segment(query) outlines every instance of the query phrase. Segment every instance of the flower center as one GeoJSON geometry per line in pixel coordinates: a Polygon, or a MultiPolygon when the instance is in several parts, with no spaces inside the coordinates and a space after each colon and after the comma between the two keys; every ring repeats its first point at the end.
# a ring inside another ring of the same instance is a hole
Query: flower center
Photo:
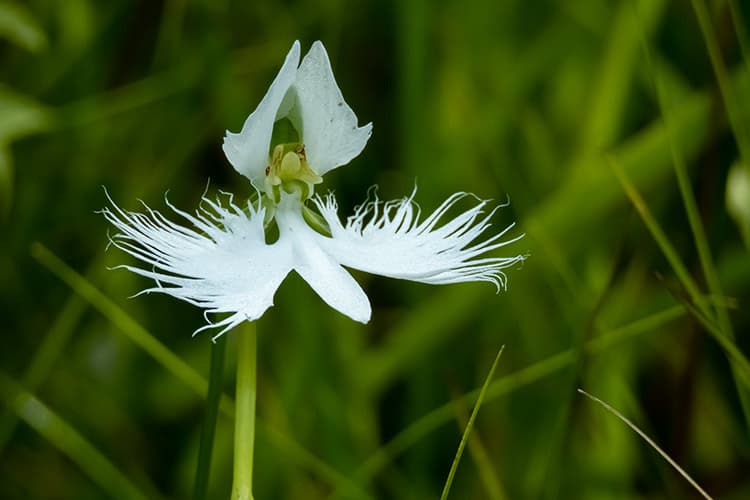
{"type": "Polygon", "coordinates": [[[270,164],[266,167],[264,185],[267,196],[276,203],[279,203],[282,190],[290,194],[296,194],[302,202],[311,197],[314,190],[314,185],[322,182],[322,178],[313,171],[307,163],[304,144],[297,142],[278,144],[273,149],[270,160],[270,164]]]}

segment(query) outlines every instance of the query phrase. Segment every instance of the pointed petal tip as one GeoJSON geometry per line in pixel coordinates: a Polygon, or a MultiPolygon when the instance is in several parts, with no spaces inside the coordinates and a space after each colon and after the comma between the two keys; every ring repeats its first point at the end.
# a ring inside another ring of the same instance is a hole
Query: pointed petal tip
{"type": "Polygon", "coordinates": [[[371,314],[367,314],[369,315],[358,318],[351,318],[358,322],[365,325],[369,324],[369,322],[371,318],[371,314]]]}
{"type": "Polygon", "coordinates": [[[314,55],[319,52],[326,60],[329,60],[327,52],[323,43],[319,40],[315,40],[311,45],[307,55],[314,55]]]}
{"type": "Polygon", "coordinates": [[[284,98],[295,81],[300,59],[301,47],[299,41],[295,39],[282,65],[268,90],[255,109],[246,119],[238,134],[226,130],[222,148],[230,164],[240,173],[251,180],[262,180],[274,123],[284,98]]]}
{"type": "Polygon", "coordinates": [[[294,66],[298,66],[298,62],[300,56],[301,50],[301,45],[299,40],[295,40],[292,45],[292,46],[289,51],[287,56],[287,60],[291,57],[296,59],[297,60],[297,64],[294,66]]]}
{"type": "Polygon", "coordinates": [[[342,314],[359,323],[366,325],[370,322],[372,315],[372,310],[368,299],[366,303],[350,304],[346,308],[338,307],[333,307],[336,309],[342,314]]]}

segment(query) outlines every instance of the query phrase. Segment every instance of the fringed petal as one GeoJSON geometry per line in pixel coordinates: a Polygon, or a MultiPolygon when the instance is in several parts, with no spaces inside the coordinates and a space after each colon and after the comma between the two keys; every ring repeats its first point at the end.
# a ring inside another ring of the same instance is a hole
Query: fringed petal
{"type": "Polygon", "coordinates": [[[291,245],[284,239],[270,245],[266,244],[263,225],[264,209],[249,202],[245,211],[234,204],[231,195],[225,194],[215,200],[203,198],[201,205],[194,215],[181,211],[167,202],[170,209],[190,223],[194,228],[180,226],[144,204],[146,213],[124,211],[109,198],[111,206],[102,210],[104,217],[120,231],[109,239],[112,244],[141,261],[146,266],[138,267],[128,265],[118,266],[155,281],[156,285],[140,293],[158,292],[167,294],[202,308],[208,314],[230,314],[219,322],[212,322],[207,318],[208,324],[195,332],[213,328],[220,328],[219,336],[245,320],[256,320],[272,305],[275,292],[292,267],[291,245]]]}
{"type": "Polygon", "coordinates": [[[495,284],[498,290],[506,288],[506,276],[501,270],[524,260],[525,256],[495,257],[485,255],[520,239],[523,235],[508,239],[502,239],[515,225],[510,225],[498,233],[488,236],[491,218],[499,206],[487,212],[488,202],[480,200],[476,205],[448,220],[447,213],[461,200],[469,196],[465,193],[456,193],[443,202],[433,213],[420,222],[420,210],[413,200],[416,190],[408,197],[398,200],[384,202],[376,198],[356,208],[353,216],[349,217],[345,225],[338,218],[336,201],[332,194],[312,199],[330,227],[331,238],[320,237],[320,246],[342,265],[374,274],[432,284],[444,284],[477,281],[486,281],[495,284]]]}

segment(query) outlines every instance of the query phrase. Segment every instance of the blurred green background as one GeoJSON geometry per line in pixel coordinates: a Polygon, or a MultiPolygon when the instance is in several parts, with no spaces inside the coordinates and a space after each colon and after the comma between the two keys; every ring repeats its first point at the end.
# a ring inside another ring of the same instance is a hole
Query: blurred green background
{"type": "MultiPolygon", "coordinates": [[[[418,185],[417,201],[429,211],[456,190],[512,203],[496,215],[495,228],[514,222],[526,237],[503,254],[530,253],[524,266],[510,270],[508,291],[497,295],[490,285],[429,286],[356,274],[374,304],[373,321],[364,327],[326,307],[297,275],[286,279],[260,326],[256,499],[438,499],[476,394],[462,397],[481,385],[500,346],[506,346],[450,495],[457,499],[697,499],[695,491],[628,427],[576,391],[579,386],[621,409],[717,499],[750,499],[750,414],[747,364],[750,285],[750,144],[747,1],[659,0],[488,1],[312,2],[30,0],[0,3],[0,284],[3,346],[0,350],[0,499],[190,498],[205,402],[194,390],[208,374],[211,335],[189,336],[204,321],[200,310],[165,296],[127,298],[148,285],[145,279],[106,267],[129,261],[121,251],[107,251],[104,185],[121,206],[138,210],[138,199],[163,210],[165,191],[176,206],[192,211],[207,185],[247,197],[252,188],[227,162],[220,148],[225,128],[236,132],[262,97],[293,41],[324,41],[344,95],[362,123],[374,122],[374,134],[360,158],[326,176],[323,189],[335,189],[344,216],[377,184],[383,199],[402,197],[418,185]],[[668,258],[623,188],[631,183],[631,198],[642,197],[675,253],[668,258]],[[175,354],[154,355],[154,337],[175,354]]],[[[222,415],[218,423],[210,498],[228,498],[231,481],[232,421],[222,415]]],[[[233,395],[234,337],[241,329],[229,334],[225,393],[233,395]]]]}

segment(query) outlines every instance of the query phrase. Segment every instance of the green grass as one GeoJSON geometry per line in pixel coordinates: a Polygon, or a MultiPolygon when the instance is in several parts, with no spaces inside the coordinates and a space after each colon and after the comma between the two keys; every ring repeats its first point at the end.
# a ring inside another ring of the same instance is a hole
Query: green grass
{"type": "Polygon", "coordinates": [[[374,122],[374,134],[360,158],[326,176],[322,190],[335,189],[343,215],[365,199],[369,187],[377,183],[382,199],[398,198],[418,186],[417,202],[427,212],[456,190],[511,204],[496,214],[495,229],[514,221],[525,237],[506,252],[530,254],[524,265],[508,271],[508,292],[481,285],[434,287],[356,274],[373,303],[373,321],[364,327],[332,311],[295,275],[285,281],[259,326],[255,499],[438,499],[450,475],[450,498],[534,498],[577,499],[687,498],[696,493],[688,483],[616,418],[595,410],[575,392],[580,386],[628,416],[715,499],[741,499],[749,497],[750,427],[747,416],[750,273],[745,221],[726,207],[726,184],[731,166],[748,167],[750,118],[747,6],[744,1],[606,0],[561,2],[467,1],[345,4],[341,2],[114,2],[32,0],[0,6],[0,225],[0,289],[6,347],[0,351],[0,498],[190,498],[198,476],[209,498],[229,498],[232,476],[233,398],[236,339],[229,333],[224,377],[213,368],[212,395],[221,398],[213,439],[200,437],[207,417],[211,351],[210,335],[190,336],[205,321],[197,308],[154,294],[130,299],[147,281],[110,267],[131,262],[119,250],[106,250],[108,226],[98,212],[106,203],[102,185],[127,209],[138,209],[137,198],[161,210],[165,191],[174,205],[192,211],[203,192],[231,191],[240,200],[253,192],[220,152],[224,129],[236,131],[265,92],[292,40],[325,42],[342,91],[362,123],[374,122]],[[469,420],[500,344],[506,348],[475,419],[469,420]],[[451,467],[459,441],[466,449],[459,467],[451,467]]]}

